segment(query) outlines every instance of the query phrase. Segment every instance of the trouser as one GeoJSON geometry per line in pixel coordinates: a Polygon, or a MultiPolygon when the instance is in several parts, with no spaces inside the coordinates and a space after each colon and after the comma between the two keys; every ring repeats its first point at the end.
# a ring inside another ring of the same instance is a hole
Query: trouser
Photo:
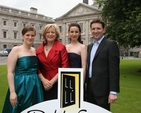
{"type": "Polygon", "coordinates": [[[108,102],[108,96],[98,96],[94,95],[93,90],[92,90],[94,86],[91,85],[91,80],[89,79],[87,83],[87,97],[86,101],[97,105],[110,111],[110,104],[108,102]]]}

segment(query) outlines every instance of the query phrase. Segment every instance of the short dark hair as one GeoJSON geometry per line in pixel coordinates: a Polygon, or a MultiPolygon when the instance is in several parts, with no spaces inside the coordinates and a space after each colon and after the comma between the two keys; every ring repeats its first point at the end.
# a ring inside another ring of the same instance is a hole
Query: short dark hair
{"type": "Polygon", "coordinates": [[[92,20],[90,24],[90,29],[93,23],[100,23],[101,24],[103,28],[105,28],[105,24],[103,20],[102,22],[102,20],[98,18],[99,19],[96,19],[92,20]]]}
{"type": "Polygon", "coordinates": [[[30,31],[34,31],[36,36],[36,31],[34,27],[30,25],[25,26],[22,30],[22,34],[23,36],[26,32],[30,31]]]}

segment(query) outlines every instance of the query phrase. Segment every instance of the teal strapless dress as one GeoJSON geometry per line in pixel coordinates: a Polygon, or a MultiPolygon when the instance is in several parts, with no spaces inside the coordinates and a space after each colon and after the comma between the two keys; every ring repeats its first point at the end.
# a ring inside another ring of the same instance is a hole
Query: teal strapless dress
{"type": "Polygon", "coordinates": [[[10,95],[9,90],[8,90],[6,98],[3,109],[2,113],[19,113],[26,109],[27,108],[33,105],[43,101],[43,88],[41,84],[41,82],[37,74],[38,64],[38,60],[36,56],[22,56],[24,57],[20,57],[17,61],[15,69],[14,84],[15,82],[15,90],[17,94],[18,98],[18,102],[16,106],[14,107],[12,107],[9,99],[10,95]]]}

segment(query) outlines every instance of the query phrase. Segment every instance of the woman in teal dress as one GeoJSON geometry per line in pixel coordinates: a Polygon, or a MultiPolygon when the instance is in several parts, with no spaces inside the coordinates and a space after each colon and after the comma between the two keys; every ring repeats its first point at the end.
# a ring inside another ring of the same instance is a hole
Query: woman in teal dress
{"type": "Polygon", "coordinates": [[[35,50],[32,46],[33,43],[35,38],[36,32],[33,26],[26,26],[22,31],[22,39],[23,43],[21,46],[17,46],[13,47],[13,48],[8,56],[7,63],[7,75],[9,88],[7,94],[4,105],[2,113],[19,113],[31,106],[38,103],[43,101],[43,95],[42,86],[39,78],[37,72],[38,64],[38,60],[36,56],[35,50]]]}

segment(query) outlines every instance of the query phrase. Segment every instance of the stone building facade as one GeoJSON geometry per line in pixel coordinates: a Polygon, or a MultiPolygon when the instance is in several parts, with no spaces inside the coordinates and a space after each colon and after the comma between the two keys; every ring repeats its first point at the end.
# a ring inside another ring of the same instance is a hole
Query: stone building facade
{"type": "Polygon", "coordinates": [[[22,43],[21,35],[21,31],[25,25],[31,25],[35,27],[36,31],[36,36],[35,41],[33,46],[36,48],[41,43],[42,35],[42,29],[44,26],[45,25],[49,23],[56,23],[59,27],[61,34],[61,36],[60,41],[64,44],[65,44],[69,43],[68,36],[68,25],[73,22],[77,22],[80,24],[82,31],[81,35],[83,43],[86,45],[88,45],[92,40],[89,26],[91,21],[95,18],[99,18],[101,14],[101,10],[99,10],[95,4],[91,5],[88,5],[88,0],[83,0],[83,3],[80,3],[73,8],[68,12],[62,16],[53,20],[53,18],[40,14],[37,13],[37,9],[32,7],[30,8],[30,12],[17,9],[5,6],[0,5],[0,26],[1,24],[0,31],[0,50],[4,49],[5,48],[11,48],[17,45],[21,45],[22,43]]]}
{"type": "Polygon", "coordinates": [[[50,23],[54,23],[54,20],[50,17],[45,16],[37,13],[37,9],[32,7],[30,8],[30,12],[17,9],[0,5],[0,50],[1,50],[5,48],[12,48],[13,46],[20,45],[22,44],[22,40],[21,36],[22,36],[21,32],[24,26],[29,25],[31,25],[35,27],[36,31],[36,36],[35,41],[33,46],[36,48],[41,42],[42,36],[42,29],[46,24],[50,23]]]}
{"type": "MultiPolygon", "coordinates": [[[[98,8],[98,4],[96,4],[95,0],[92,5],[90,5],[88,4],[88,0],[83,0],[83,3],[80,3],[73,8],[65,14],[64,15],[60,17],[55,19],[55,23],[59,26],[61,34],[61,39],[60,39],[62,43],[66,45],[67,44],[68,44],[70,40],[69,41],[68,32],[68,28],[69,24],[75,22],[79,23],[80,26],[82,31],[81,36],[81,38],[84,44],[87,45],[91,43],[93,39],[91,34],[90,31],[90,23],[93,19],[97,18],[101,18],[101,10],[103,10],[98,8]]],[[[118,47],[120,48],[120,52],[121,56],[124,55],[124,57],[126,52],[127,56],[140,57],[141,59],[141,48],[131,48],[125,49],[127,48],[118,47]]]]}
{"type": "Polygon", "coordinates": [[[81,3],[80,3],[73,8],[65,14],[64,15],[60,17],[55,19],[55,23],[59,26],[61,34],[61,40],[63,44],[68,44],[69,42],[68,31],[68,27],[70,23],[77,22],[80,26],[82,31],[81,33],[81,37],[83,44],[87,45],[92,42],[92,38],[90,37],[92,37],[90,31],[90,23],[93,19],[97,18],[101,18],[101,10],[100,10],[94,5],[90,5],[86,4],[89,2],[86,0],[82,0],[85,2],[81,3]]]}
{"type": "MultiPolygon", "coordinates": [[[[21,33],[21,31],[25,25],[31,25],[35,27],[36,31],[36,36],[35,41],[33,46],[37,49],[38,45],[42,42],[42,29],[44,26],[45,25],[49,23],[56,23],[60,29],[61,35],[60,41],[65,45],[69,43],[68,31],[68,27],[70,23],[75,22],[79,23],[80,26],[82,31],[81,36],[81,37],[83,44],[87,45],[91,43],[92,41],[92,36],[90,32],[90,23],[93,19],[97,18],[101,18],[101,9],[98,9],[98,6],[95,1],[94,1],[92,5],[90,5],[88,4],[88,0],[83,0],[83,3],[80,3],[73,7],[71,10],[67,12],[63,15],[53,20],[53,18],[40,14],[37,13],[37,9],[32,7],[30,8],[30,12],[4,6],[0,5],[0,50],[4,49],[5,48],[12,48],[13,46],[20,45],[22,44],[21,33]]],[[[127,50],[120,49],[120,50],[123,54],[126,50],[129,56],[133,56],[134,53],[138,53],[138,57],[141,57],[141,49],[139,48],[135,48],[131,49],[128,49],[128,52],[127,50]]]]}

